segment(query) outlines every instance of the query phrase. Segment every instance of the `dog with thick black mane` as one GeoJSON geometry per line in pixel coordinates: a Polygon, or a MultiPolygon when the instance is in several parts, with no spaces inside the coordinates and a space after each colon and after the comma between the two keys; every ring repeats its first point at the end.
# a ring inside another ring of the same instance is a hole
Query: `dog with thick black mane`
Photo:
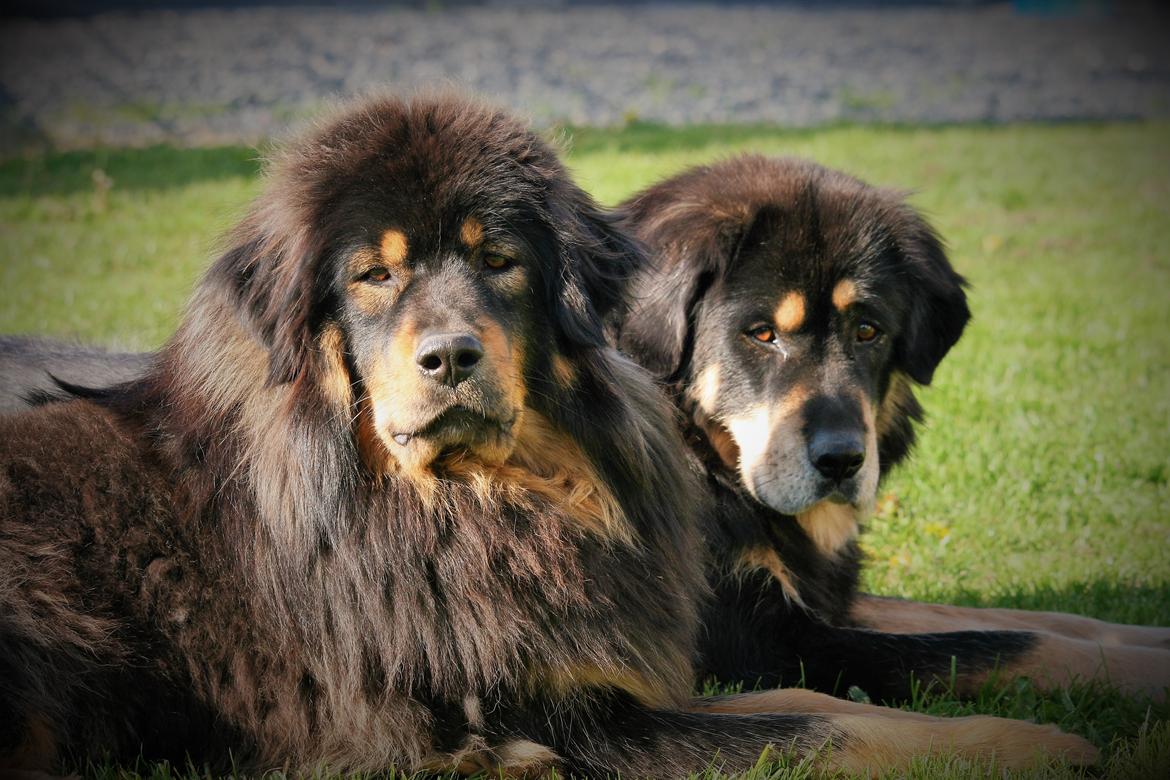
{"type": "Polygon", "coordinates": [[[799,684],[843,696],[854,685],[878,700],[906,699],[915,685],[938,682],[974,695],[994,673],[1002,681],[1026,675],[1045,688],[1099,678],[1133,693],[1163,697],[1170,682],[1170,629],[1117,625],[1073,615],[923,604],[857,593],[862,556],[856,541],[861,522],[875,501],[879,479],[909,455],[922,414],[913,387],[929,384],[939,363],[959,338],[970,316],[963,280],[951,265],[935,232],[902,196],[806,161],[747,155],[680,173],[632,197],[622,206],[629,229],[647,244],[653,258],[634,278],[631,308],[621,327],[620,347],[663,379],[685,417],[688,441],[704,463],[716,507],[704,524],[716,597],[705,611],[698,669],[721,682],[770,686],[799,684]]]}
{"type": "Polygon", "coordinates": [[[0,422],[0,767],[38,769],[92,757],[166,759],[214,768],[359,771],[385,769],[667,777],[752,766],[769,746],[836,767],[876,772],[937,750],[1025,766],[1049,753],[1093,761],[1093,747],[1052,727],[991,718],[936,719],[791,690],[693,700],[695,638],[706,587],[696,515],[704,500],[671,407],[648,374],[606,344],[606,320],[621,306],[619,281],[645,261],[637,246],[568,177],[552,148],[506,114],[449,96],[366,101],[336,116],[274,158],[265,190],[198,286],[178,331],[138,378],[103,390],[63,384],[72,396],[0,422]]]}

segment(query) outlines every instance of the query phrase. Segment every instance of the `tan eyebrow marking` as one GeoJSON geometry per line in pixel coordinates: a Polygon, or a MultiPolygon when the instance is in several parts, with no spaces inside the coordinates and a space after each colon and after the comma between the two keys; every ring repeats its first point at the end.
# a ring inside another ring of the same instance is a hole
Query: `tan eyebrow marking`
{"type": "Polygon", "coordinates": [[[476,217],[468,217],[463,223],[460,230],[460,237],[463,243],[469,248],[475,248],[482,242],[484,234],[484,229],[482,224],[476,217]]]}
{"type": "Polygon", "coordinates": [[[786,294],[777,308],[775,314],[775,325],[780,331],[791,332],[798,330],[804,324],[806,303],[804,295],[794,291],[786,294]]]}
{"type": "Polygon", "coordinates": [[[843,311],[851,305],[857,300],[858,294],[856,283],[849,279],[845,279],[838,282],[833,289],[832,294],[832,305],[839,311],[843,311]]]}
{"type": "Polygon", "coordinates": [[[380,242],[381,259],[390,266],[399,266],[404,263],[408,252],[408,240],[402,229],[392,228],[385,231],[380,242]]]}

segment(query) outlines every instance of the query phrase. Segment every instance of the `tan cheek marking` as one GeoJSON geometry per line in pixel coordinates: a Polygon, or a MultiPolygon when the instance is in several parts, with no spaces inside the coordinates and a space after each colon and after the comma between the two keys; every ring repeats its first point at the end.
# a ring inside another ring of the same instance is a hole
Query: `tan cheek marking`
{"type": "Polygon", "coordinates": [[[857,298],[857,290],[856,285],[852,280],[846,279],[838,282],[835,286],[832,292],[832,305],[839,311],[843,311],[855,302],[857,298]]]}
{"type": "Polygon", "coordinates": [[[357,283],[350,286],[349,291],[350,298],[363,313],[372,317],[380,315],[389,308],[391,301],[385,290],[378,289],[370,285],[357,283]]]}
{"type": "Polygon", "coordinates": [[[371,433],[357,441],[370,444],[372,453],[363,453],[363,458],[375,474],[394,473],[409,479],[414,485],[421,499],[429,505],[434,498],[438,483],[432,468],[441,451],[438,442],[420,437],[413,438],[409,447],[400,446],[391,438],[405,426],[412,426],[420,422],[420,415],[430,408],[422,374],[418,371],[414,356],[417,345],[417,323],[411,322],[398,330],[387,350],[374,358],[369,375],[362,373],[372,412],[369,416],[371,433]]]}
{"type": "Polygon", "coordinates": [[[861,396],[858,401],[862,410],[865,429],[865,458],[859,476],[857,512],[862,516],[867,516],[872,510],[875,503],[880,472],[877,425],[875,408],[868,398],[861,396]]]}
{"type": "Polygon", "coordinates": [[[413,391],[421,380],[414,356],[417,349],[418,335],[417,322],[409,321],[402,324],[394,334],[389,350],[383,355],[379,355],[376,360],[376,375],[385,383],[379,387],[384,393],[383,397],[374,396],[376,402],[389,402],[392,396],[413,391]]]}
{"type": "Polygon", "coordinates": [[[355,444],[360,458],[368,470],[374,475],[383,476],[394,472],[396,462],[386,444],[378,432],[373,405],[367,397],[358,403],[358,410],[354,425],[355,444]]]}
{"type": "Polygon", "coordinates": [[[761,405],[743,414],[730,418],[727,423],[727,428],[735,445],[739,451],[739,468],[749,492],[754,492],[750,476],[762,462],[767,460],[774,430],[788,429],[795,413],[808,397],[808,389],[797,385],[775,407],[761,405]]]}
{"type": "Polygon", "coordinates": [[[773,410],[773,419],[778,422],[790,420],[800,409],[810,395],[809,389],[801,385],[796,385],[785,395],[773,410]]]}
{"type": "MultiPolygon", "coordinates": [[[[739,464],[742,474],[750,475],[766,457],[770,438],[771,416],[768,406],[759,406],[746,413],[729,418],[727,425],[728,430],[739,451],[739,464]]],[[[750,490],[750,479],[746,481],[750,490]]]]}
{"type": "Polygon", "coordinates": [[[484,347],[486,366],[494,369],[509,391],[509,401],[513,409],[518,410],[522,409],[526,401],[527,389],[522,369],[523,361],[522,345],[509,339],[508,335],[502,327],[492,319],[482,318],[476,324],[479,330],[480,339],[484,347]]]}
{"type": "Polygon", "coordinates": [[[774,316],[776,328],[785,332],[796,332],[803,324],[805,319],[806,303],[804,295],[794,291],[786,294],[777,308],[774,316]]]}
{"type": "Polygon", "coordinates": [[[708,414],[714,414],[716,409],[721,385],[721,366],[716,363],[705,368],[700,374],[694,386],[695,397],[701,409],[708,414]]]}
{"type": "Polygon", "coordinates": [[[777,581],[786,597],[791,601],[799,605],[804,606],[793,577],[788,570],[774,549],[767,546],[759,546],[745,549],[737,563],[741,571],[747,572],[757,570],[763,570],[767,572],[777,581]]]}
{"type": "Polygon", "coordinates": [[[340,327],[335,324],[329,324],[323,331],[319,341],[319,349],[322,361],[322,366],[320,382],[322,390],[326,397],[339,407],[348,408],[353,400],[351,377],[346,366],[344,340],[340,327]]]}
{"type": "Polygon", "coordinates": [[[875,426],[878,437],[886,436],[891,430],[894,424],[900,416],[904,416],[912,405],[913,400],[912,389],[907,378],[902,373],[895,373],[892,377],[886,393],[882,400],[877,413],[875,426]]]}
{"type": "Polygon", "coordinates": [[[461,240],[469,249],[473,249],[479,246],[483,239],[484,231],[482,223],[474,217],[468,217],[462,224],[460,231],[460,236],[461,240]]]}
{"type": "Polygon", "coordinates": [[[823,554],[834,557],[852,540],[857,537],[859,530],[859,523],[856,509],[846,504],[838,504],[822,501],[807,511],[797,515],[797,521],[806,534],[823,554]]]}
{"type": "Polygon", "coordinates": [[[374,452],[362,452],[368,466],[376,473],[384,473],[386,461],[394,459],[392,443],[386,439],[394,433],[389,428],[393,422],[390,411],[398,400],[414,397],[417,393],[421,375],[414,368],[414,355],[417,337],[417,325],[413,322],[406,322],[395,333],[387,354],[375,356],[368,364],[368,370],[362,377],[367,396],[362,403],[370,409],[367,420],[359,409],[358,447],[372,448],[374,452]]]}
{"type": "Polygon", "coordinates": [[[401,266],[405,261],[408,253],[408,241],[404,232],[399,229],[392,228],[385,231],[380,242],[381,259],[391,267],[401,266]]]}

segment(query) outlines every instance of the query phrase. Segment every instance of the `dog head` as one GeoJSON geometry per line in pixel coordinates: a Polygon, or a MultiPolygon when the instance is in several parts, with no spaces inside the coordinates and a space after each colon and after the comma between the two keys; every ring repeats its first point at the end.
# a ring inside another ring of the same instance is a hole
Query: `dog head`
{"type": "Polygon", "coordinates": [[[689,683],[703,574],[695,519],[703,498],[670,405],[649,374],[618,354],[607,338],[606,324],[625,291],[622,279],[645,260],[637,244],[571,180],[553,149],[511,116],[458,96],[369,99],[346,109],[279,153],[270,165],[263,192],[197,289],[177,334],[127,403],[150,414],[156,440],[213,495],[223,524],[242,522],[241,569],[290,629],[328,644],[329,664],[346,675],[331,691],[358,684],[352,669],[375,670],[378,702],[396,690],[423,690],[437,701],[491,690],[578,693],[617,688],[656,705],[673,700],[689,683]]]}
{"type": "Polygon", "coordinates": [[[823,501],[865,507],[873,502],[880,474],[906,455],[913,440],[912,423],[921,415],[910,383],[929,384],[937,365],[960,336],[969,316],[962,278],[953,270],[934,231],[900,196],[807,162],[747,156],[717,165],[694,169],[654,186],[630,200],[623,207],[634,232],[647,243],[655,258],[635,282],[632,309],[621,328],[622,347],[676,386],[681,401],[710,445],[718,466],[736,470],[744,487],[759,501],[786,515],[805,513],[823,501]]]}
{"type": "Polygon", "coordinates": [[[266,351],[269,385],[314,385],[357,422],[359,446],[368,465],[377,470],[429,473],[453,458],[499,465],[516,449],[534,383],[556,387],[569,381],[581,351],[604,345],[602,319],[618,301],[613,277],[623,275],[638,255],[632,244],[567,176],[553,149],[505,113],[451,96],[367,101],[359,110],[346,111],[279,156],[270,167],[268,189],[232,238],[232,247],[211,272],[229,288],[266,351]]]}

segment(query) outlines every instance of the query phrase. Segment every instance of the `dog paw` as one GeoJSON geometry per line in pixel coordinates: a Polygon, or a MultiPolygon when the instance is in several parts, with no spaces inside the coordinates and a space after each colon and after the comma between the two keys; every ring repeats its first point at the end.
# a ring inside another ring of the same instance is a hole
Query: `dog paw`
{"type": "Polygon", "coordinates": [[[1100,756],[1096,747],[1082,737],[1064,732],[1052,725],[985,716],[908,720],[869,715],[835,717],[832,721],[842,739],[828,756],[831,768],[874,776],[886,772],[905,772],[917,760],[925,756],[948,755],[971,761],[991,764],[1000,769],[1030,769],[1061,761],[1074,765],[1090,765],[1098,763],[1100,756]]]}
{"type": "Polygon", "coordinates": [[[958,754],[974,758],[989,758],[1002,768],[1014,769],[1032,767],[1059,759],[1080,766],[1098,764],[1101,753],[1092,743],[1080,736],[1068,733],[1051,724],[1041,724],[984,716],[954,719],[950,743],[958,754]]]}
{"type": "Polygon", "coordinates": [[[1065,732],[1052,725],[1036,726],[1047,731],[1036,744],[1049,756],[1066,761],[1071,764],[1079,766],[1097,765],[1101,757],[1099,749],[1086,739],[1078,735],[1065,732]]]}

